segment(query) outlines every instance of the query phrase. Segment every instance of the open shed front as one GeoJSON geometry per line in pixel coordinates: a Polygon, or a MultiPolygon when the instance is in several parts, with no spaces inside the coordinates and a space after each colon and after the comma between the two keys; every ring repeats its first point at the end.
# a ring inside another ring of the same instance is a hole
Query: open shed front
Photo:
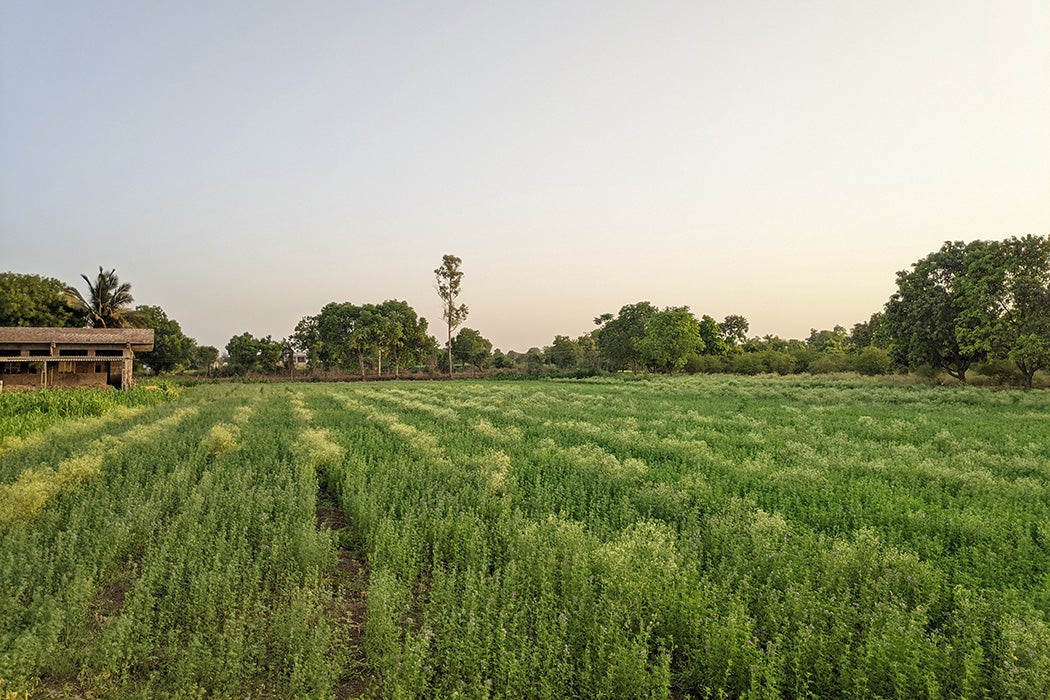
{"type": "Polygon", "coordinates": [[[135,353],[153,350],[153,329],[93,329],[0,327],[0,390],[20,390],[110,386],[123,389],[133,386],[133,362],[135,353]]]}

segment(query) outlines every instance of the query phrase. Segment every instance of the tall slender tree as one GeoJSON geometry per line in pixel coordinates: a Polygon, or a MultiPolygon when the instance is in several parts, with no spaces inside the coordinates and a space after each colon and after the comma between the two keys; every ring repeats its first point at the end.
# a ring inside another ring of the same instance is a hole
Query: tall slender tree
{"type": "Polygon", "coordinates": [[[451,378],[453,373],[452,352],[452,332],[465,321],[468,313],[468,307],[462,304],[457,305],[456,300],[460,293],[463,273],[460,269],[462,261],[459,257],[445,254],[443,258],[442,265],[435,270],[436,280],[436,289],[443,304],[442,314],[447,324],[447,344],[449,372],[451,378]]]}
{"type": "Polygon", "coordinates": [[[129,283],[121,283],[114,270],[104,271],[100,265],[98,275],[94,282],[85,275],[80,275],[88,285],[88,294],[86,298],[73,286],[68,287],[65,293],[70,305],[86,316],[89,326],[97,328],[111,328],[134,327],[140,320],[140,314],[132,309],[131,305],[134,301],[129,283]]]}

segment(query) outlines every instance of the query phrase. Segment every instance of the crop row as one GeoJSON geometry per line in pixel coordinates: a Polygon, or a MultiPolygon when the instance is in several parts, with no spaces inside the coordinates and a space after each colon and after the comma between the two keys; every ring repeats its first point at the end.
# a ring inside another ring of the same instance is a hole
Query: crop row
{"type": "Polygon", "coordinates": [[[864,386],[809,387],[822,398],[792,398],[785,385],[701,379],[645,385],[566,384],[357,387],[332,395],[321,415],[348,450],[338,491],[368,551],[372,578],[366,646],[383,696],[444,695],[665,697],[674,691],[693,695],[1040,696],[1050,689],[1046,591],[1050,513],[1039,397],[992,395],[993,410],[927,390],[868,391],[864,386]]]}
{"type": "Polygon", "coordinates": [[[196,387],[172,403],[85,428],[51,427],[41,443],[20,443],[3,454],[4,497],[31,483],[49,483],[46,499],[0,528],[0,687],[98,696],[413,697],[1047,697],[1050,693],[1050,479],[1044,394],[699,377],[648,382],[445,383],[196,387]],[[339,507],[337,531],[318,523],[330,493],[339,507]],[[84,478],[71,478],[79,459],[91,462],[84,478]]]}

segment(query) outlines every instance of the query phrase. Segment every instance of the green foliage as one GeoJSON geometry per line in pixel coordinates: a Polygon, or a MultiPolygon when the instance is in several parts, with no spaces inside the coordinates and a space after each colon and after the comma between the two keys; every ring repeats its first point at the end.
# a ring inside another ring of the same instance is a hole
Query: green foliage
{"type": "Polygon", "coordinates": [[[324,306],[318,315],[304,317],[297,325],[291,339],[291,345],[308,352],[311,364],[326,369],[353,369],[355,364],[364,377],[366,367],[375,367],[381,374],[384,354],[393,362],[395,375],[399,374],[401,366],[423,363],[436,351],[436,342],[427,332],[428,325],[426,319],[419,316],[405,301],[388,300],[378,305],[368,304],[360,306],[349,303],[330,303],[324,306]]]}
{"type": "Polygon", "coordinates": [[[861,350],[852,360],[852,367],[861,374],[870,376],[887,374],[891,371],[893,364],[892,358],[888,352],[878,347],[869,345],[861,350]]]}
{"type": "Polygon", "coordinates": [[[562,335],[556,335],[551,346],[545,350],[545,355],[547,359],[560,369],[569,369],[578,366],[582,360],[583,352],[579,345],[569,337],[562,335]]]}
{"type": "Polygon", "coordinates": [[[883,327],[898,362],[914,368],[923,365],[944,370],[965,382],[967,369],[984,359],[1009,360],[1014,363],[1027,386],[1031,388],[1035,372],[1050,366],[1050,237],[1029,236],[1000,241],[946,242],[940,250],[915,263],[911,272],[898,272],[898,290],[887,304],[883,327]]]}
{"type": "Polygon", "coordinates": [[[452,346],[453,333],[466,319],[470,309],[464,304],[455,304],[461,290],[463,273],[460,267],[463,261],[456,256],[445,254],[441,266],[435,270],[436,290],[442,302],[442,316],[446,322],[447,332],[448,367],[451,376],[453,359],[452,346]]]}
{"type": "Polygon", "coordinates": [[[973,353],[984,353],[996,359],[1008,359],[1015,364],[1030,389],[1035,372],[1050,365],[1050,238],[1027,236],[972,246],[965,258],[965,271],[959,286],[965,302],[956,331],[961,347],[973,353]]]}
{"type": "Polygon", "coordinates": [[[249,372],[266,373],[275,373],[279,368],[283,358],[286,354],[282,343],[274,340],[269,336],[262,338],[255,338],[250,332],[245,332],[240,335],[232,337],[226,346],[229,371],[238,375],[243,375],[249,372]]]}
{"type": "Polygon", "coordinates": [[[138,326],[141,320],[137,312],[130,308],[134,301],[129,283],[121,283],[114,269],[106,271],[100,266],[97,278],[93,281],[85,275],[81,275],[88,288],[87,297],[71,285],[65,289],[64,295],[68,303],[74,308],[76,313],[83,315],[91,327],[100,328],[114,328],[138,326]]]}
{"type": "MultiPolygon", "coordinates": [[[[710,315],[705,315],[698,321],[698,330],[702,343],[702,352],[709,355],[718,355],[722,356],[728,354],[731,346],[724,336],[725,331],[710,315]]],[[[732,325],[739,327],[740,322],[738,321],[732,325]]],[[[743,321],[743,326],[746,327],[746,321],[743,321]]]]}
{"type": "Polygon", "coordinates": [[[661,372],[673,373],[682,369],[691,354],[704,352],[705,348],[700,332],[700,325],[686,306],[666,309],[652,314],[646,324],[645,335],[638,339],[634,343],[642,361],[651,368],[661,372]]]}
{"type": "Polygon", "coordinates": [[[170,384],[160,386],[152,384],[140,386],[132,390],[117,391],[109,389],[78,389],[48,390],[0,393],[0,448],[13,438],[28,438],[48,428],[71,420],[98,417],[130,408],[154,406],[177,397],[181,390],[170,384]]]}
{"type": "MultiPolygon", "coordinates": [[[[5,687],[100,697],[339,697],[359,692],[365,697],[1045,697],[1050,690],[1050,547],[1045,393],[911,386],[814,378],[650,377],[646,381],[394,382],[329,385],[205,385],[186,390],[180,398],[106,424],[84,417],[88,431],[63,433],[4,452],[3,484],[20,484],[18,517],[0,529],[0,672],[5,687]],[[345,521],[338,532],[319,526],[319,490],[345,521]],[[345,597],[351,559],[362,566],[366,596],[345,597]]],[[[763,360],[785,349],[730,354],[763,360]]]]}
{"type": "Polygon", "coordinates": [[[452,341],[452,358],[461,363],[474,366],[480,369],[486,364],[491,354],[492,344],[477,331],[469,328],[462,328],[452,341]]]}
{"type": "Polygon", "coordinates": [[[623,306],[615,318],[609,313],[595,319],[595,323],[599,326],[595,333],[597,345],[606,369],[617,371],[628,369],[636,370],[643,362],[642,353],[636,344],[644,338],[649,320],[658,310],[649,302],[644,301],[623,306]]]}
{"type": "Polygon", "coordinates": [[[743,345],[747,340],[747,334],[749,330],[749,324],[745,317],[741,315],[729,315],[724,318],[723,322],[718,324],[722,337],[728,347],[738,347],[743,345]]]}
{"type": "Polygon", "coordinates": [[[58,279],[42,277],[38,275],[6,272],[0,274],[0,326],[80,327],[84,325],[85,319],[82,313],[78,313],[66,300],[66,284],[58,279]]]}
{"type": "Polygon", "coordinates": [[[141,327],[154,329],[154,347],[152,351],[137,354],[137,358],[146,364],[155,373],[165,373],[188,368],[195,363],[196,342],[184,334],[178,322],[168,317],[160,306],[140,306],[135,309],[141,327]]]}

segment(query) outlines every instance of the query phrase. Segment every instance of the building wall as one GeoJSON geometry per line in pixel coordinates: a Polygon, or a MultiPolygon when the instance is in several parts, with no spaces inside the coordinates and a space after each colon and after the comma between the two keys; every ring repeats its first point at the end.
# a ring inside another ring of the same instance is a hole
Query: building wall
{"type": "MultiPolygon", "coordinates": [[[[122,361],[65,362],[59,361],[47,362],[47,370],[46,389],[95,387],[102,388],[109,386],[111,379],[115,386],[119,386],[121,373],[122,361]]],[[[3,391],[41,388],[41,369],[34,372],[27,371],[15,373],[7,373],[0,375],[3,382],[3,391]]],[[[6,371],[11,372],[15,367],[8,366],[6,371]]],[[[39,362],[38,367],[43,365],[39,362]]]]}

